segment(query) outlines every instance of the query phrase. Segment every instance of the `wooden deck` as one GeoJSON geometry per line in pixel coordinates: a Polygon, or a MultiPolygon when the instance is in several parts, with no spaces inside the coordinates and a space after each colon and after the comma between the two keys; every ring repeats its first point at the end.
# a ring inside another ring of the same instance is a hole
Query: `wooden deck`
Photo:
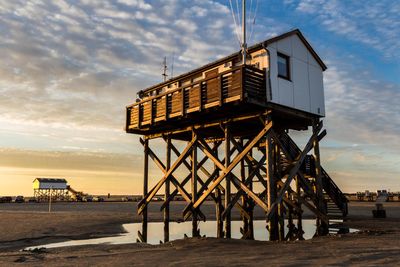
{"type": "MultiPolygon", "coordinates": [[[[266,71],[250,66],[239,66],[220,73],[217,71],[209,71],[205,73],[205,78],[200,80],[194,78],[199,76],[195,74],[186,84],[176,79],[177,83],[183,85],[175,89],[142,99],[141,101],[127,107],[127,112],[126,131],[130,133],[146,133],[146,129],[151,129],[152,132],[172,122],[179,124],[182,118],[193,119],[200,115],[204,114],[211,110],[224,112],[231,112],[234,110],[229,108],[234,103],[244,105],[256,105],[262,107],[266,107],[266,96],[265,77],[266,71]]],[[[166,85],[161,84],[159,88],[155,88],[154,92],[160,91],[166,85]]]]}

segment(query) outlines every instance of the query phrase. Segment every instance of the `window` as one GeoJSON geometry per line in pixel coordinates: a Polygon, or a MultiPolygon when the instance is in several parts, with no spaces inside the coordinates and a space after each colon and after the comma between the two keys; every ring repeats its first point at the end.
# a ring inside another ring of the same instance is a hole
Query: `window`
{"type": "Polygon", "coordinates": [[[290,80],[290,60],[289,56],[283,55],[285,54],[278,53],[278,77],[290,80]]]}

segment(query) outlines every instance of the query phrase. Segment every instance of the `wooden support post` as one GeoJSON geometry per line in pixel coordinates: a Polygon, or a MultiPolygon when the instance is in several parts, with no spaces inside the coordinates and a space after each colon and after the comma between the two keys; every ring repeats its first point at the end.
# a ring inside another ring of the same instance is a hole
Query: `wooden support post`
{"type": "MultiPolygon", "coordinates": [[[[246,196],[247,198],[247,203],[249,218],[248,223],[249,239],[255,240],[254,239],[254,221],[253,217],[254,211],[254,201],[250,198],[246,196]]],[[[248,175],[250,176],[253,171],[252,165],[251,167],[249,162],[248,164],[248,175]]],[[[249,189],[252,190],[253,190],[253,178],[251,178],[251,180],[249,184],[249,189]]],[[[251,158],[253,155],[252,153],[253,149],[251,149],[248,153],[251,158]]]]}
{"type": "Polygon", "coordinates": [[[302,208],[301,210],[302,203],[300,199],[301,197],[301,187],[300,180],[301,178],[298,174],[296,177],[296,186],[297,202],[298,210],[300,210],[301,211],[297,213],[297,226],[298,234],[297,236],[299,240],[304,240],[303,233],[304,235],[302,224],[302,208]]]}
{"type": "MultiPolygon", "coordinates": [[[[169,230],[170,210],[170,203],[169,199],[170,195],[170,181],[166,179],[165,186],[165,194],[164,201],[165,205],[164,212],[164,242],[168,242],[169,240],[169,230]]],[[[166,153],[166,171],[167,173],[169,169],[171,164],[171,138],[168,136],[166,139],[167,144],[166,153]]]]}
{"type": "MultiPolygon", "coordinates": [[[[221,191],[219,187],[216,187],[215,189],[216,205],[216,212],[217,232],[217,238],[223,238],[224,236],[223,225],[222,214],[223,210],[222,199],[221,191]]],[[[213,151],[215,155],[218,155],[218,146],[214,145],[214,147],[213,151]]],[[[219,175],[219,169],[215,163],[214,164],[214,171],[218,171],[217,178],[219,175]]]]}
{"type": "MultiPolygon", "coordinates": [[[[278,210],[277,214],[278,220],[278,225],[279,241],[283,241],[285,238],[285,220],[284,222],[285,216],[285,208],[282,202],[281,201],[278,205],[278,210]]],[[[274,171],[273,171],[276,181],[281,180],[280,161],[280,150],[279,146],[275,141],[273,145],[274,151],[273,157],[274,161],[274,171]]]]}
{"type": "Polygon", "coordinates": [[[293,219],[293,207],[289,205],[287,211],[288,209],[288,232],[287,237],[286,239],[290,240],[294,240],[295,224],[294,226],[293,219]]]}
{"type": "MultiPolygon", "coordinates": [[[[320,157],[319,145],[319,141],[316,137],[313,142],[314,154],[316,173],[316,178],[315,176],[316,184],[316,193],[318,201],[318,207],[317,207],[320,212],[326,216],[327,212],[323,193],[323,189],[321,172],[320,157]]],[[[327,223],[318,218],[317,221],[317,235],[327,235],[329,232],[329,227],[327,223]]],[[[318,121],[313,122],[313,134],[315,134],[318,130],[318,121]]]]}
{"type": "MultiPolygon", "coordinates": [[[[191,162],[192,171],[191,182],[192,203],[193,205],[197,200],[197,149],[197,142],[193,144],[191,162]]],[[[199,236],[198,226],[197,217],[197,211],[193,209],[192,216],[192,237],[196,237],[199,236]]],[[[192,140],[196,138],[196,135],[194,131],[192,131],[192,136],[193,136],[192,140]]]]}
{"type": "MultiPolygon", "coordinates": [[[[144,148],[144,165],[143,194],[143,198],[145,198],[148,192],[148,181],[149,161],[149,143],[148,139],[145,139],[144,148]]],[[[142,232],[141,234],[142,238],[141,242],[147,242],[147,237],[148,219],[147,206],[143,209],[142,216],[142,232]]]]}
{"type": "MultiPolygon", "coordinates": [[[[248,239],[249,231],[249,224],[248,219],[242,212],[241,215],[243,223],[243,236],[242,238],[248,239]]],[[[246,160],[242,159],[240,165],[240,177],[242,182],[245,183],[246,179],[245,161],[246,160]]],[[[242,207],[244,208],[247,213],[248,211],[249,204],[247,196],[244,193],[241,198],[242,203],[242,207]]],[[[240,142],[240,143],[243,148],[243,140],[241,137],[240,142]]]]}
{"type": "MultiPolygon", "coordinates": [[[[230,164],[230,139],[229,124],[226,124],[225,127],[224,131],[225,137],[225,169],[226,167],[227,169],[230,164]]],[[[231,198],[231,175],[227,173],[226,177],[225,196],[225,207],[226,209],[229,205],[231,198]]],[[[225,218],[225,237],[227,238],[231,238],[231,214],[229,210],[225,218]]]]}
{"type": "Polygon", "coordinates": [[[285,216],[285,209],[283,204],[282,201],[279,205],[278,203],[278,213],[277,211],[278,217],[278,230],[279,236],[278,240],[280,241],[284,241],[285,239],[285,220],[284,222],[285,216]]]}
{"type": "MultiPolygon", "coordinates": [[[[267,183],[267,201],[269,210],[271,210],[272,206],[276,199],[277,195],[277,188],[276,178],[274,174],[274,165],[272,139],[270,135],[271,134],[267,134],[266,141],[266,167],[267,171],[266,175],[267,183]]],[[[269,240],[274,241],[278,240],[279,236],[278,230],[278,218],[275,212],[274,214],[269,220],[267,219],[269,234],[269,240]]]]}

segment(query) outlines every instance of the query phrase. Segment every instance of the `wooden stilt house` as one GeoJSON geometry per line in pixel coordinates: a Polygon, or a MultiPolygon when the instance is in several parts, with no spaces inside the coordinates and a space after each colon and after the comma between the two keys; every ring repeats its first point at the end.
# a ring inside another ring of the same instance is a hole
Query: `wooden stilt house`
{"type": "Polygon", "coordinates": [[[140,91],[138,100],[127,107],[126,132],[141,135],[145,154],[143,199],[139,204],[138,210],[143,216],[143,229],[140,235],[142,241],[147,241],[147,206],[163,186],[165,190],[164,205],[165,241],[169,240],[169,203],[179,193],[188,204],[183,211],[183,219],[193,219],[193,236],[199,235],[198,221],[207,219],[201,210],[202,203],[208,198],[215,202],[218,236],[230,238],[231,234],[231,209],[239,208],[243,222],[243,238],[254,237],[253,220],[253,209],[256,204],[265,211],[270,240],[302,239],[302,207],[307,207],[315,214],[317,221],[317,234],[327,234],[329,219],[334,215],[347,215],[347,199],[320,165],[319,142],[327,133],[322,128],[322,119],[325,115],[323,76],[326,66],[300,31],[296,29],[249,47],[244,61],[240,52],[231,55],[164,82],[140,91]],[[301,150],[288,134],[288,130],[306,130],[312,128],[312,133],[305,147],[301,150]],[[149,140],[162,137],[166,143],[166,161],[162,162],[149,145],[149,140]],[[163,174],[157,183],[149,188],[148,179],[149,157],[154,161],[163,174]],[[178,177],[175,172],[180,165],[185,165],[190,173],[185,177],[178,177]],[[188,146],[180,152],[172,142],[177,140],[186,141],[188,146]],[[254,182],[261,184],[263,190],[255,193],[254,182]],[[210,162],[215,166],[212,170],[205,168],[204,162],[210,162]],[[171,162],[171,153],[176,154],[176,162],[171,162]],[[284,218],[289,219],[289,228],[284,226],[284,218]],[[292,221],[297,217],[297,225],[292,221]]]}

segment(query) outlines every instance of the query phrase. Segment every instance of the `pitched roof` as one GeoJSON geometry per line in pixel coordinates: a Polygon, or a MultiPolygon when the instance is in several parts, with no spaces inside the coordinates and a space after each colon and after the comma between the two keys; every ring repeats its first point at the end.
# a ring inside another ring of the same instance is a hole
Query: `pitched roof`
{"type": "Polygon", "coordinates": [[[271,43],[275,42],[295,34],[297,35],[307,48],[321,67],[324,72],[328,68],[325,64],[315,51],[310,44],[306,39],[299,29],[294,29],[294,30],[287,32],[275,37],[268,39],[263,42],[256,44],[249,48],[250,52],[253,49],[258,49],[262,47],[262,46],[266,46],[271,43]]]}
{"type": "Polygon", "coordinates": [[[38,180],[39,182],[50,183],[67,183],[66,179],[60,178],[36,178],[34,181],[38,180]]]}
{"type": "MultiPolygon", "coordinates": [[[[297,35],[307,48],[321,67],[324,72],[327,68],[327,67],[298,28],[290,31],[256,44],[248,48],[248,52],[252,52],[267,46],[272,43],[288,37],[295,34],[297,35]]],[[[162,85],[167,85],[176,82],[176,80],[181,79],[187,76],[194,74],[195,72],[199,72],[209,68],[211,68],[224,62],[233,59],[242,53],[238,51],[226,57],[222,58],[210,63],[186,73],[182,74],[171,79],[165,82],[160,83],[140,91],[138,92],[144,92],[149,91],[158,87],[162,85]]]]}

